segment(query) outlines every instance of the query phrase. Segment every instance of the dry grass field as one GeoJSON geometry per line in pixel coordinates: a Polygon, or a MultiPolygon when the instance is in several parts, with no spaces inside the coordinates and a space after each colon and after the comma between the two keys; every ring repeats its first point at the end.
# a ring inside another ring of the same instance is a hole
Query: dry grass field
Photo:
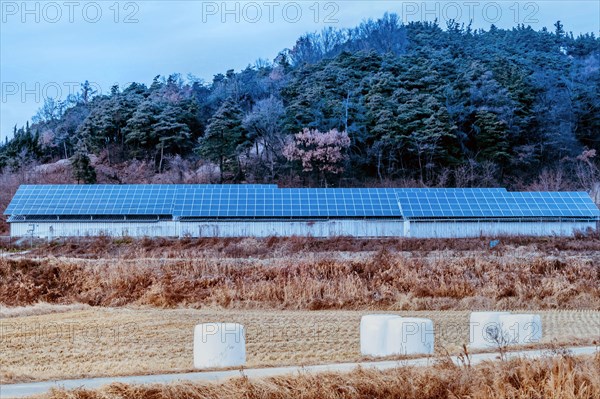
{"type": "MultiPolygon", "coordinates": [[[[433,319],[436,330],[436,355],[457,354],[468,340],[468,314],[474,310],[518,310],[541,313],[544,332],[543,344],[553,346],[587,344],[600,340],[600,238],[590,237],[533,239],[520,237],[506,238],[492,251],[486,238],[459,240],[364,240],[345,238],[325,240],[305,238],[271,239],[113,239],[105,238],[41,242],[31,249],[11,245],[0,251],[0,378],[3,383],[67,378],[191,371],[193,326],[206,321],[239,322],[247,328],[247,367],[298,365],[362,360],[359,350],[359,319],[364,313],[387,312],[433,319]]],[[[215,386],[178,385],[156,388],[115,386],[99,392],[52,392],[52,398],[157,397],[337,398],[342,397],[475,398],[586,397],[592,390],[560,395],[559,388],[545,380],[567,378],[567,389],[583,389],[579,383],[598,376],[582,370],[591,364],[589,360],[562,359],[560,364],[541,363],[516,364],[528,389],[513,386],[518,373],[506,365],[488,377],[493,365],[467,371],[446,365],[440,370],[407,371],[327,376],[313,390],[314,377],[294,377],[257,381],[237,380],[217,388],[228,394],[218,395],[215,386]],[[530,396],[537,389],[547,389],[548,395],[530,396]],[[448,385],[454,378],[464,379],[464,384],[448,385]],[[500,384],[515,391],[499,390],[500,384]]]]}
{"type": "MultiPolygon", "coordinates": [[[[218,321],[243,323],[247,330],[247,367],[312,364],[361,360],[359,345],[359,318],[370,311],[265,311],[261,310],[183,309],[88,308],[79,310],[0,319],[3,336],[0,346],[3,382],[9,382],[65,378],[192,371],[192,344],[193,328],[196,323],[218,321]]],[[[544,343],[567,344],[591,344],[600,330],[600,311],[543,311],[544,343]]],[[[459,353],[461,345],[468,342],[468,311],[429,311],[424,312],[402,312],[398,314],[432,318],[435,324],[436,334],[436,354],[459,353]]]]}
{"type": "Polygon", "coordinates": [[[437,239],[421,250],[418,240],[359,240],[355,243],[342,240],[338,250],[334,251],[336,240],[304,240],[277,241],[255,239],[210,241],[189,240],[188,247],[179,242],[165,241],[161,252],[154,241],[110,241],[100,239],[77,243],[44,246],[24,256],[0,257],[0,303],[9,306],[24,306],[40,302],[115,307],[129,305],[145,305],[164,308],[185,307],[215,307],[241,309],[273,309],[308,310],[337,309],[424,310],[529,309],[581,309],[600,310],[600,251],[593,249],[597,241],[559,240],[537,243],[508,242],[498,250],[487,250],[485,240],[468,240],[455,243],[437,239]],[[83,246],[86,256],[79,254],[83,246]],[[443,249],[448,244],[455,248],[443,249]],[[561,246],[569,249],[557,250],[561,246]]]}
{"type": "Polygon", "coordinates": [[[600,354],[594,356],[582,357],[565,356],[532,360],[519,359],[506,362],[490,362],[472,367],[462,367],[443,362],[428,368],[403,368],[385,371],[359,370],[351,373],[309,374],[294,375],[255,380],[251,380],[243,377],[230,380],[220,384],[203,384],[183,383],[149,386],[132,386],[121,384],[114,384],[96,391],[86,390],[65,391],[57,389],[44,397],[51,399],[143,399],[147,398],[176,399],[182,398],[199,399],[283,399],[342,399],[367,398],[390,399],[395,398],[418,399],[454,399],[458,398],[481,399],[594,399],[600,398],[600,354]]]}

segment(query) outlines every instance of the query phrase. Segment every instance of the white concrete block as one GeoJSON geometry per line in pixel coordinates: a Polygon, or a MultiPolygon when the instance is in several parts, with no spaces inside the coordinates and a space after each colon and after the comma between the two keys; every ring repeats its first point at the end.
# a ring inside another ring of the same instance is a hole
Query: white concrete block
{"type": "Polygon", "coordinates": [[[386,353],[389,355],[433,354],[434,348],[434,328],[432,320],[424,318],[409,318],[404,317],[397,319],[391,319],[387,321],[387,326],[386,353]]]}
{"type": "Polygon", "coordinates": [[[194,367],[199,369],[214,368],[235,367],[244,365],[246,361],[245,332],[244,326],[236,323],[206,323],[195,326],[194,333],[194,347],[193,351],[194,361],[194,367]]]}
{"type": "Polygon", "coordinates": [[[499,320],[501,324],[504,338],[506,345],[524,345],[541,342],[542,334],[542,326],[540,314],[508,314],[506,315],[500,315],[499,320]]]}
{"type": "Polygon", "coordinates": [[[373,356],[375,357],[388,356],[389,354],[387,350],[387,321],[390,320],[401,319],[401,317],[396,315],[382,314],[374,314],[370,315],[366,315],[361,318],[360,329],[360,340],[361,354],[364,356],[373,356]]]}
{"type": "Polygon", "coordinates": [[[511,314],[508,312],[472,312],[470,316],[470,321],[469,330],[470,332],[469,347],[473,349],[481,349],[498,347],[497,339],[501,337],[502,332],[501,329],[500,316],[511,314]]]}

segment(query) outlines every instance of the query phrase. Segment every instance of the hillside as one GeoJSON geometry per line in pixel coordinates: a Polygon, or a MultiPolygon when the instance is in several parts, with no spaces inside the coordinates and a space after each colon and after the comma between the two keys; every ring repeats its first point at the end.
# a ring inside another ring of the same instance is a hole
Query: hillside
{"type": "Polygon", "coordinates": [[[301,37],[291,49],[284,50],[273,62],[261,61],[238,72],[229,70],[208,82],[175,74],[167,77],[157,76],[149,87],[137,82],[101,95],[87,82],[82,83],[80,93],[61,103],[48,98],[31,123],[14,130],[14,138],[0,147],[0,208],[4,208],[19,183],[126,183],[275,182],[285,186],[369,186],[378,185],[483,187],[501,185],[516,189],[591,189],[599,179],[600,121],[600,41],[593,33],[574,37],[557,21],[554,32],[519,25],[506,31],[493,26],[487,31],[451,24],[443,28],[433,23],[402,23],[392,14],[347,30],[330,29],[301,37]]]}

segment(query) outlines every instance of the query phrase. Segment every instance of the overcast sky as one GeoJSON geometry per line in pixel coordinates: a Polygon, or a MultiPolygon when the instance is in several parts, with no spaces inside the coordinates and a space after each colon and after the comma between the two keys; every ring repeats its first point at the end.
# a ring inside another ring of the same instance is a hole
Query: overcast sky
{"type": "Polygon", "coordinates": [[[596,1],[456,1],[427,2],[393,1],[284,1],[270,0],[249,2],[195,1],[81,1],[1,1],[0,42],[0,138],[12,133],[12,127],[24,125],[42,104],[46,95],[63,100],[71,92],[78,91],[79,83],[88,80],[105,94],[114,83],[123,87],[133,81],[149,84],[154,76],[174,73],[191,74],[210,82],[213,75],[231,69],[239,70],[261,58],[272,60],[282,49],[292,46],[302,33],[317,31],[326,26],[345,28],[355,26],[365,19],[381,17],[386,11],[397,13],[404,21],[456,19],[466,23],[472,18],[474,27],[487,29],[493,23],[500,27],[511,27],[518,23],[525,23],[537,30],[545,26],[551,29],[556,20],[562,20],[566,30],[576,33],[600,32],[600,2],[596,1]]]}

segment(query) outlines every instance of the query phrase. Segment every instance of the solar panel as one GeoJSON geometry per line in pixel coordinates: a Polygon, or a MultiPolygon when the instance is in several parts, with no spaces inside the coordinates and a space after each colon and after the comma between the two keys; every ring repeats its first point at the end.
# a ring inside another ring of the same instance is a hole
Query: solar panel
{"type": "Polygon", "coordinates": [[[217,217],[221,218],[262,217],[398,217],[402,216],[393,190],[387,189],[258,189],[238,190],[234,189],[214,190],[201,190],[190,188],[179,191],[176,197],[173,215],[179,217],[191,217],[204,218],[217,217]]]}
{"type": "Polygon", "coordinates": [[[564,192],[505,192],[489,190],[475,191],[452,191],[448,190],[438,191],[404,191],[398,190],[396,194],[405,218],[460,218],[503,217],[600,217],[600,212],[587,193],[576,192],[572,193],[564,192]]]}
{"type": "MultiPolygon", "coordinates": [[[[176,192],[190,185],[21,185],[4,213],[8,215],[171,215],[176,192]]],[[[277,185],[193,185],[197,189],[210,190],[263,188],[275,189],[277,185]]]]}
{"type": "Polygon", "coordinates": [[[510,193],[510,205],[516,203],[518,211],[523,213],[524,216],[549,216],[572,217],[579,217],[600,216],[600,211],[587,193],[583,192],[521,192],[517,193],[510,193]]]}
{"type": "Polygon", "coordinates": [[[177,187],[164,185],[44,185],[36,185],[32,186],[21,186],[7,209],[5,214],[44,215],[123,215],[130,214],[149,215],[167,215],[171,213],[173,196],[177,187]]]}
{"type": "Polygon", "coordinates": [[[453,218],[544,217],[600,218],[600,211],[586,192],[510,192],[500,188],[484,189],[480,188],[452,189],[424,188],[393,189],[280,189],[275,185],[260,185],[24,185],[20,187],[6,210],[5,215],[17,216],[22,215],[169,215],[182,218],[301,218],[332,217],[453,218]]]}
{"type": "Polygon", "coordinates": [[[418,192],[441,193],[445,192],[456,193],[505,193],[508,191],[504,188],[393,188],[397,192],[418,192]]]}

